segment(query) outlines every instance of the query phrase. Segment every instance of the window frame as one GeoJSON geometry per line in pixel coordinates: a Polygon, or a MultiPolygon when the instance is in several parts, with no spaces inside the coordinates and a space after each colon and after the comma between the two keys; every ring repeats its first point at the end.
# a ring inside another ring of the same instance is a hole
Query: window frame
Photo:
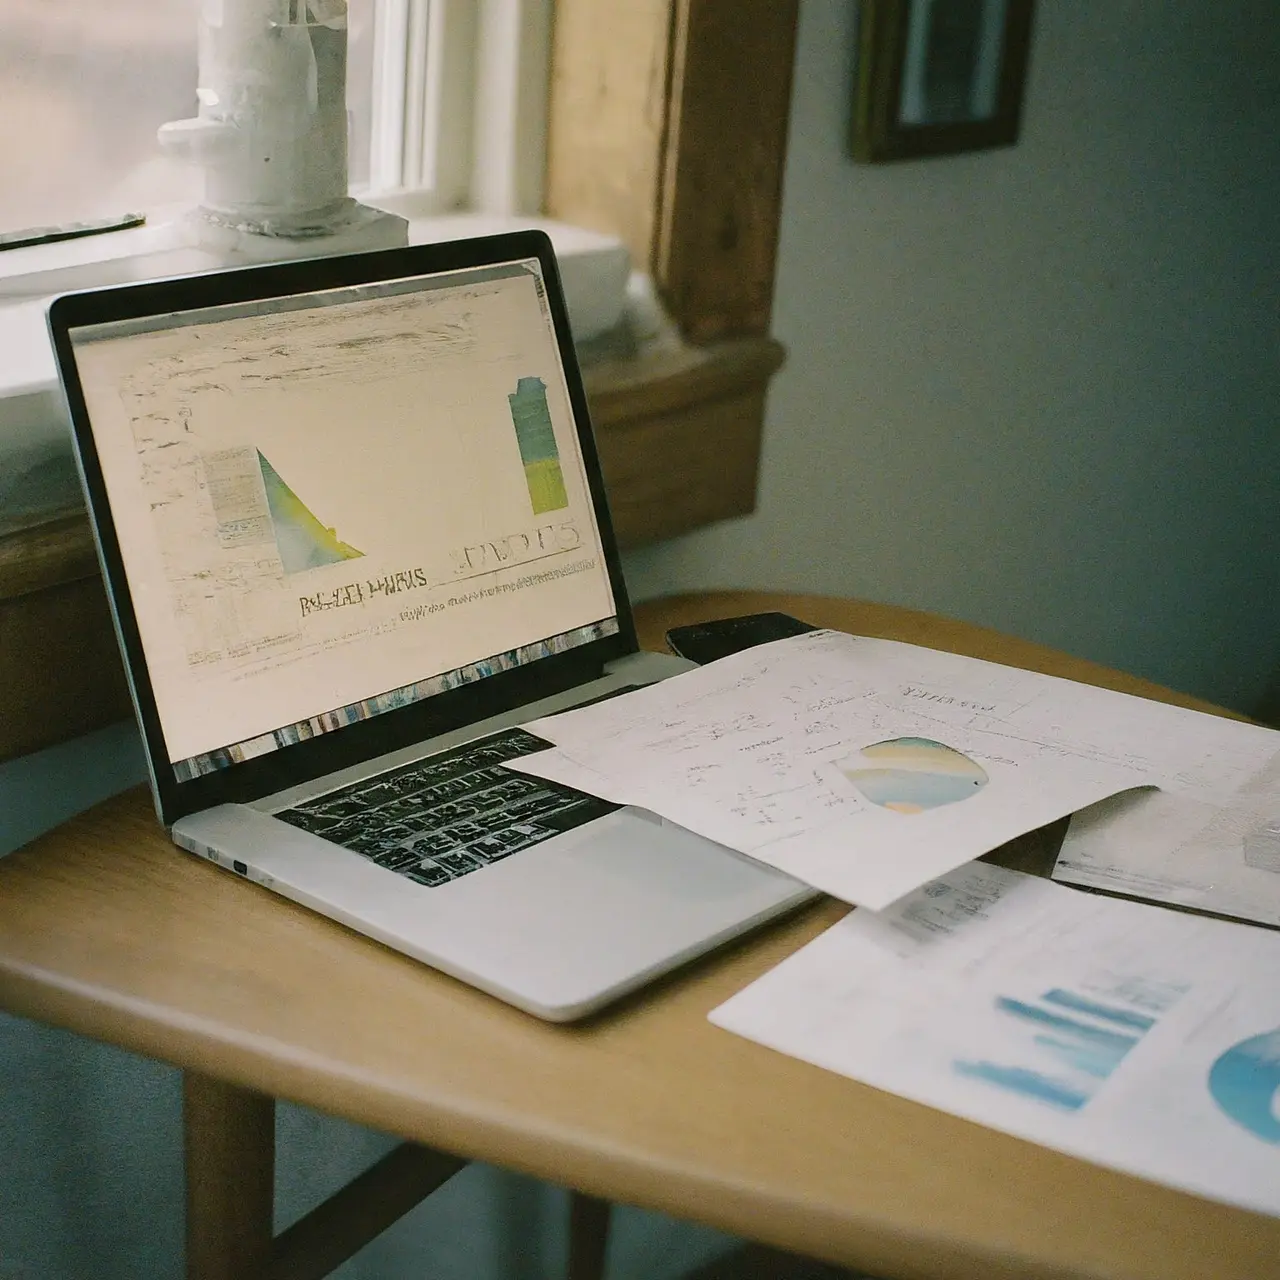
{"type": "Polygon", "coordinates": [[[415,219],[465,210],[480,215],[534,215],[542,209],[546,146],[548,74],[555,0],[392,0],[377,0],[383,29],[375,28],[374,113],[369,184],[352,194],[415,219]],[[448,134],[441,125],[445,119],[464,119],[466,126],[448,134]],[[450,51],[467,50],[461,59],[450,51]]]}
{"type": "Polygon", "coordinates": [[[637,264],[645,264],[683,333],[696,343],[767,334],[770,321],[798,15],[796,0],[557,0],[549,126],[546,209],[553,218],[622,235],[637,264]]]}

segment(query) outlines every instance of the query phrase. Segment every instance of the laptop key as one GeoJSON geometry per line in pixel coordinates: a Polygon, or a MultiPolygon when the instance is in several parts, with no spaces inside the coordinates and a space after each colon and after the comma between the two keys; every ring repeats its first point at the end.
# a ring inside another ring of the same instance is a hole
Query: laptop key
{"type": "Polygon", "coordinates": [[[369,807],[375,807],[397,798],[400,793],[391,783],[384,781],[376,781],[363,787],[358,794],[362,802],[369,807]]]}
{"type": "Polygon", "coordinates": [[[386,840],[399,842],[411,838],[416,832],[412,826],[401,823],[392,823],[381,828],[381,836],[386,840]]]}
{"type": "Polygon", "coordinates": [[[549,827],[558,832],[565,832],[617,810],[620,806],[597,798],[583,795],[575,798],[573,803],[560,809],[540,815],[538,819],[539,824],[549,827]]]}
{"type": "Polygon", "coordinates": [[[484,865],[483,860],[474,858],[470,854],[460,851],[455,851],[436,855],[434,862],[457,875],[463,875],[484,865]]]}
{"type": "Polygon", "coordinates": [[[421,813],[424,808],[422,801],[415,795],[399,799],[385,805],[377,811],[379,816],[385,819],[398,819],[411,818],[421,813]]]}
{"type": "Polygon", "coordinates": [[[409,847],[420,857],[435,857],[441,854],[450,852],[458,847],[458,842],[448,833],[433,833],[416,838],[409,847]]]}
{"type": "Polygon", "coordinates": [[[454,878],[449,871],[431,862],[420,862],[416,867],[405,869],[402,873],[412,880],[427,887],[435,887],[449,882],[454,878]]]}
{"type": "Polygon", "coordinates": [[[362,819],[348,819],[343,822],[329,828],[323,834],[323,838],[334,843],[347,847],[348,843],[354,838],[368,834],[376,834],[380,827],[371,828],[367,820],[367,815],[362,815],[362,819]]]}
{"type": "Polygon", "coordinates": [[[434,825],[448,826],[474,817],[481,811],[477,803],[466,801],[457,801],[439,807],[430,811],[430,819],[434,825]]]}
{"type": "Polygon", "coordinates": [[[313,834],[323,834],[327,831],[339,825],[340,819],[314,814],[302,809],[295,809],[278,813],[276,816],[289,823],[313,834]]]}
{"type": "Polygon", "coordinates": [[[370,856],[371,860],[385,869],[396,871],[420,864],[422,860],[420,853],[401,847],[370,856]]]}
{"type": "Polygon", "coordinates": [[[339,798],[330,798],[321,803],[312,803],[311,812],[338,819],[360,815],[366,813],[370,807],[359,796],[350,795],[339,798]]]}
{"type": "Polygon", "coordinates": [[[489,837],[467,846],[467,853],[485,862],[491,862],[505,856],[515,850],[496,837],[489,837]]]}

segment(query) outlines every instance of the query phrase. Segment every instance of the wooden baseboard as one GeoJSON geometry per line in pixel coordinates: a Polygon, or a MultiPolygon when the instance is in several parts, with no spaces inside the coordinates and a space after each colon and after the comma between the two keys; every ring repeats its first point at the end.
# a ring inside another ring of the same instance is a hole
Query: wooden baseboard
{"type": "MultiPolygon", "coordinates": [[[[133,715],[104,592],[95,561],[91,560],[88,575],[0,600],[0,761],[34,752],[133,715]]],[[[62,533],[70,561],[93,553],[86,519],[77,516],[62,533]]]]}

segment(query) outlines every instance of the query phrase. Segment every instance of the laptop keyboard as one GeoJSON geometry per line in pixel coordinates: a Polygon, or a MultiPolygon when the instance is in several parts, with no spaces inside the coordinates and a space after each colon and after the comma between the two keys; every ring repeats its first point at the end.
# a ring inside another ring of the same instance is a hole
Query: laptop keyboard
{"type": "Polygon", "coordinates": [[[508,772],[500,764],[554,745],[520,728],[502,731],[334,791],[273,815],[285,822],[318,835],[425,886],[437,887],[615,810],[619,806],[555,783],[508,772]]]}

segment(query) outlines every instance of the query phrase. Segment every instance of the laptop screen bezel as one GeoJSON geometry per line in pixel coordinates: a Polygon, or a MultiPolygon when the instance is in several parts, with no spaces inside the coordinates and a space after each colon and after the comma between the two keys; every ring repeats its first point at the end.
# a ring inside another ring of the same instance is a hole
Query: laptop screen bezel
{"type": "Polygon", "coordinates": [[[159,817],[167,827],[184,815],[226,802],[248,802],[573,687],[601,675],[605,663],[638,651],[638,645],[582,382],[554,252],[546,233],[530,230],[467,240],[260,266],[65,295],[49,304],[48,322],[75,451],[116,630],[142,736],[159,817]],[[531,260],[540,265],[618,624],[617,632],[318,736],[184,781],[177,781],[168,753],[73,348],[72,331],[90,326],[300,295],[319,291],[531,260]]]}

